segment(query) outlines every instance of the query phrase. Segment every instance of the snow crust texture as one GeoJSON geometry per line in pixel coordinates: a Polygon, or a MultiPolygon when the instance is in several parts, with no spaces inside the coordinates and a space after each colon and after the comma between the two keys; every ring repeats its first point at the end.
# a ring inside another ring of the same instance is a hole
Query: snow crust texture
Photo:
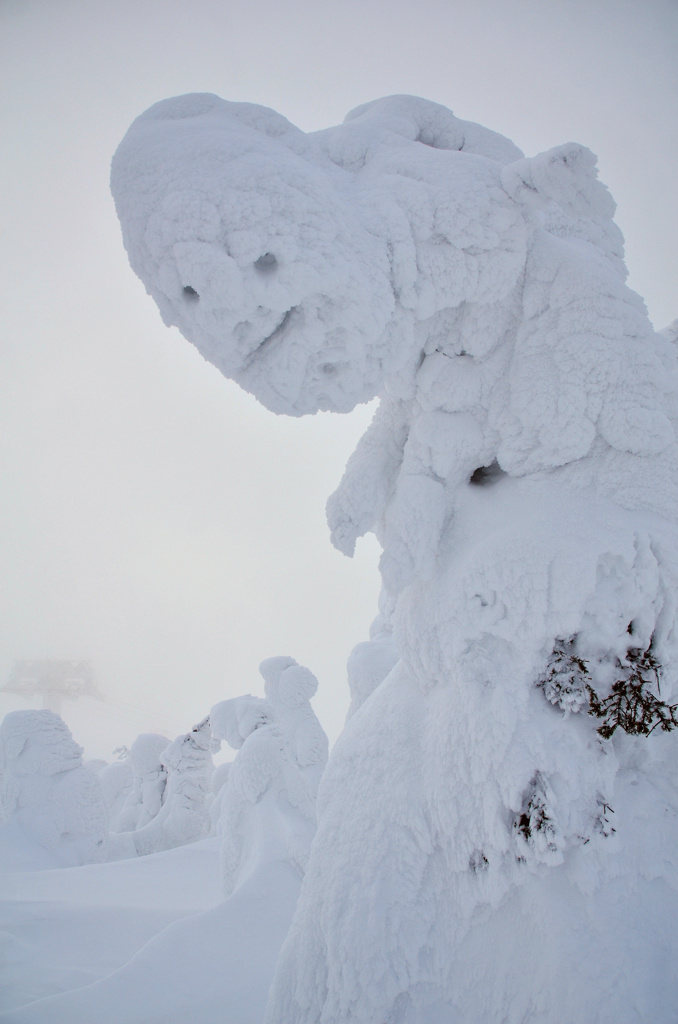
{"type": "Polygon", "coordinates": [[[67,726],[58,715],[48,710],[21,710],[8,713],[0,725],[0,829],[7,834],[17,831],[53,856],[55,866],[72,866],[103,861],[107,856],[107,816],[102,791],[95,773],[82,764],[82,748],[75,743],[67,726]]]}
{"type": "MultiPolygon", "coordinates": [[[[318,827],[292,928],[282,951],[267,1017],[268,1024],[441,1024],[570,1024],[575,1020],[673,1023],[678,1015],[678,992],[670,967],[678,954],[676,745],[671,730],[677,687],[678,362],[674,326],[656,335],[640,298],[625,286],[622,237],[613,220],[614,202],[597,175],[593,153],[572,142],[527,159],[509,140],[422,99],[395,96],[359,107],[338,127],[306,135],[271,110],[200,94],[163,101],[135,120],[113,159],[112,186],[130,262],[161,311],[209,360],[275,412],[299,415],[322,409],[346,411],[378,394],[380,405],[326,508],[333,544],[350,556],[359,537],[372,530],[382,545],[383,592],[369,647],[351,656],[354,707],[318,790],[318,827]]],[[[247,704],[227,721],[264,719],[242,744],[281,750],[265,710],[247,704]]],[[[266,775],[258,755],[240,800],[266,775]]],[[[295,666],[279,663],[269,673],[281,681],[295,666]]]]}

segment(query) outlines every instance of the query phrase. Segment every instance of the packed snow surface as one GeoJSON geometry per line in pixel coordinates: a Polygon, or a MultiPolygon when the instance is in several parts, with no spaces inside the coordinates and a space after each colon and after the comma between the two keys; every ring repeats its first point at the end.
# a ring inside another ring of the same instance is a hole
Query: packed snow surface
{"type": "Polygon", "coordinates": [[[281,955],[267,1015],[268,1024],[495,1024],[674,1023],[678,1016],[678,943],[676,742],[678,548],[676,544],[678,373],[674,328],[655,334],[641,299],[625,286],[622,237],[613,220],[614,202],[597,175],[593,153],[572,142],[527,159],[506,139],[422,99],[395,96],[359,107],[338,127],[306,135],[270,109],[199,94],[159,102],[134,122],[113,159],[112,186],[130,262],[161,311],[209,360],[275,412],[299,415],[323,409],[343,411],[379,395],[380,405],[327,508],[332,540],[347,555],[368,530],[381,541],[383,590],[370,648],[353,658],[354,711],[324,773],[318,800],[318,828],[293,925],[281,955]]]}

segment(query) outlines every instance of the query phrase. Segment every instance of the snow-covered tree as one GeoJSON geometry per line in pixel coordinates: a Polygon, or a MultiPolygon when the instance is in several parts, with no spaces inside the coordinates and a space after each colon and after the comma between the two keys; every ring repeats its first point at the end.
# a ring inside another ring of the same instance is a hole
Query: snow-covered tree
{"type": "Polygon", "coordinates": [[[170,743],[169,739],[161,735],[152,733],[144,733],[136,737],[129,750],[128,761],[120,763],[131,765],[133,772],[133,783],[113,829],[119,832],[133,831],[142,828],[152,820],[159,812],[163,802],[167,780],[167,769],[161,762],[161,756],[170,743]]]}
{"type": "Polygon", "coordinates": [[[318,680],[309,669],[286,657],[275,657],[263,661],[258,668],[263,678],[266,698],[274,708],[279,723],[286,735],[293,755],[297,764],[310,783],[313,794],[317,794],[318,785],[328,759],[328,742],[327,737],[310,703],[318,688],[318,680]]]}
{"type": "Polygon", "coordinates": [[[99,771],[98,776],[108,814],[108,824],[109,830],[116,830],[119,816],[133,788],[134,780],[134,771],[129,759],[120,759],[107,764],[99,771]]]}
{"type": "Polygon", "coordinates": [[[136,830],[110,835],[110,848],[113,858],[142,856],[170,849],[203,839],[209,834],[211,822],[206,800],[214,767],[211,756],[212,738],[208,717],[187,733],[179,736],[165,747],[160,756],[160,763],[167,777],[161,798],[161,805],[152,818],[136,830]]]}
{"type": "Polygon", "coordinates": [[[282,953],[269,1007],[269,1024],[436,1023],[675,1022],[678,994],[669,966],[678,956],[676,858],[678,836],[675,723],[677,648],[678,370],[674,333],[654,334],[641,299],[625,286],[622,237],[612,218],[615,207],[587,148],[571,143],[527,159],[509,140],[422,99],[395,96],[359,107],[338,127],[306,135],[273,111],[200,94],[159,102],[134,122],[114,157],[111,182],[131,263],[162,312],[209,360],[275,412],[298,415],[325,409],[344,411],[379,394],[380,405],[327,508],[332,541],[349,556],[359,536],[373,530],[382,545],[382,597],[373,635],[392,634],[400,659],[346,725],[324,774],[317,832],[294,923],[282,953]]]}
{"type": "Polygon", "coordinates": [[[310,846],[315,830],[315,809],[311,786],[297,764],[287,734],[280,725],[275,710],[267,700],[248,695],[220,702],[211,709],[210,718],[215,735],[225,740],[238,752],[232,764],[223,793],[218,831],[222,836],[223,895],[228,898],[255,872],[267,864],[278,861],[290,863],[303,873],[307,865],[310,846]]]}
{"type": "Polygon", "coordinates": [[[106,832],[107,818],[102,792],[96,774],[82,764],[82,748],[74,741],[69,729],[60,716],[49,710],[17,710],[7,714],[0,725],[0,820],[8,827],[17,827],[52,854],[56,865],[72,866],[105,860],[107,852],[106,832]]]}

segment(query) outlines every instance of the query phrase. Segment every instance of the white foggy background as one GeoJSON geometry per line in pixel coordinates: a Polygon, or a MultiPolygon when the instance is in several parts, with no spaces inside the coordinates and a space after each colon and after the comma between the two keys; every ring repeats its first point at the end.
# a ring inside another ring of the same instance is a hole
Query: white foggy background
{"type": "MultiPolygon", "coordinates": [[[[347,458],[371,416],[371,408],[298,420],[276,417],[219,375],[173,329],[168,331],[127,263],[108,186],[109,160],[132,119],[160,98],[198,90],[272,106],[306,131],[338,123],[355,105],[395,92],[419,94],[509,136],[529,155],[571,140],[589,145],[599,156],[600,174],[618,201],[618,221],[626,237],[630,284],[645,297],[654,324],[661,328],[678,315],[676,280],[678,113],[678,4],[673,0],[386,0],[220,2],[210,0],[0,0],[0,108],[2,112],[1,342],[0,687],[16,658],[90,658],[107,701],[65,705],[63,715],[89,756],[105,756],[143,730],[184,732],[220,698],[262,690],[257,665],[263,657],[289,653],[317,673],[321,686],[314,705],[332,741],[340,731],[348,701],[344,662],[353,644],[367,637],[378,595],[377,544],[365,539],[352,562],[330,548],[323,503],[338,482],[347,458]]],[[[27,703],[0,693],[0,715],[27,703]]]]}

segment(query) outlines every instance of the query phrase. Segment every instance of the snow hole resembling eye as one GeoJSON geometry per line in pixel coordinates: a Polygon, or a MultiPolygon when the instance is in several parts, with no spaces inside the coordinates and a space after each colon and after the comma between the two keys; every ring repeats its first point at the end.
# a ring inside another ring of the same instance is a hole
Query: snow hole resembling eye
{"type": "Polygon", "coordinates": [[[337,366],[331,363],[323,364],[321,368],[323,373],[327,376],[332,377],[337,374],[337,366]]]}
{"type": "Polygon", "coordinates": [[[195,302],[199,299],[199,295],[195,289],[191,285],[187,285],[183,287],[183,293],[186,300],[191,302],[195,302]]]}
{"type": "Polygon", "coordinates": [[[255,261],[254,265],[257,270],[262,273],[272,273],[277,268],[278,264],[277,259],[273,253],[267,252],[261,256],[255,261]]]}
{"type": "Polygon", "coordinates": [[[479,467],[470,475],[469,484],[476,486],[485,486],[493,484],[503,477],[507,475],[501,468],[496,460],[488,466],[479,467]]]}

